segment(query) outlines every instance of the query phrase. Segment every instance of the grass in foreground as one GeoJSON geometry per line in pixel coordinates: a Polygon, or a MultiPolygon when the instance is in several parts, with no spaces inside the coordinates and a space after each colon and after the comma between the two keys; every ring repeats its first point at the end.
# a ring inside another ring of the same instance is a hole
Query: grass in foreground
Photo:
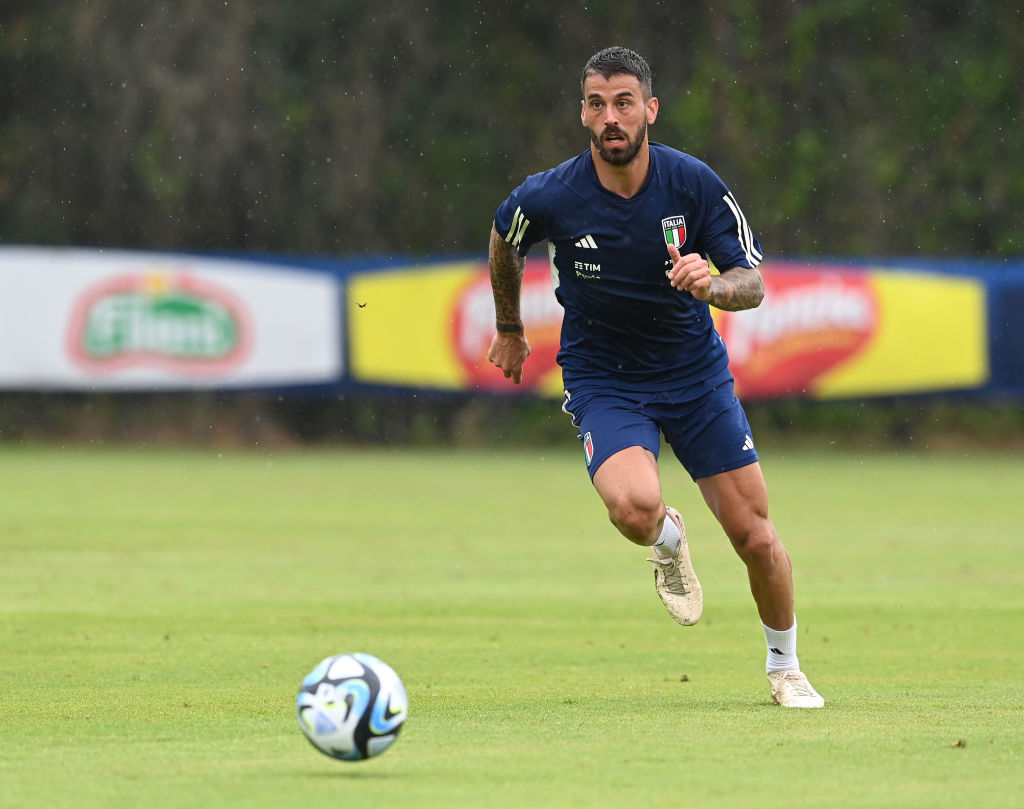
{"type": "Polygon", "coordinates": [[[1018,560],[1024,477],[1020,460],[996,457],[776,454],[765,462],[777,525],[795,561],[802,665],[829,703],[823,711],[787,712],[772,705],[763,672],[763,640],[740,564],[680,469],[665,462],[666,498],[683,511],[706,598],[705,617],[690,630],[671,624],[655,595],[645,557],[608,526],[576,454],[354,451],[253,453],[4,449],[0,450],[0,639],[0,806],[273,807],[327,805],[390,807],[610,807],[683,805],[725,807],[1019,807],[1019,775],[1023,762],[1024,651],[1020,642],[1024,574],[1018,560]],[[322,657],[341,651],[372,651],[400,672],[410,696],[410,719],[393,749],[369,763],[335,763],[310,748],[294,721],[294,699],[301,677],[322,657]]]}

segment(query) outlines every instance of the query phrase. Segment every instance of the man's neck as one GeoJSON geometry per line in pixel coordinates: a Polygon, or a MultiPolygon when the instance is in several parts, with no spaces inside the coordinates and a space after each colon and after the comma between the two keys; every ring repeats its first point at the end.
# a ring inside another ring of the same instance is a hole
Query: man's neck
{"type": "Polygon", "coordinates": [[[596,146],[591,143],[591,156],[599,181],[604,188],[624,198],[631,198],[638,192],[645,182],[648,176],[650,168],[649,144],[645,141],[632,161],[626,165],[618,166],[610,164],[601,157],[596,146]]]}

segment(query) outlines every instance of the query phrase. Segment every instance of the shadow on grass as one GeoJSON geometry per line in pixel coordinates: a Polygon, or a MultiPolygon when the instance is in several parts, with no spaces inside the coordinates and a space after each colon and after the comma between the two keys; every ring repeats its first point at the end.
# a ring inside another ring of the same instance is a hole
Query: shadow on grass
{"type": "Polygon", "coordinates": [[[372,768],[360,767],[360,761],[347,766],[345,762],[336,768],[316,769],[306,769],[298,770],[291,768],[280,771],[284,774],[303,779],[311,778],[328,779],[340,779],[358,781],[373,781],[378,780],[383,781],[402,776],[394,772],[388,771],[379,771],[372,768]]]}

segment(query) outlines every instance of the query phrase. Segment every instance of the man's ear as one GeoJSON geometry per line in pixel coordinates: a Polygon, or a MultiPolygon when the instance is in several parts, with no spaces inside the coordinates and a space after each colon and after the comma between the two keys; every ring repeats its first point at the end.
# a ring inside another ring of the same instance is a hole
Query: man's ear
{"type": "Polygon", "coordinates": [[[646,102],[647,114],[647,121],[648,125],[653,124],[657,117],[659,107],[659,103],[657,97],[652,97],[646,102]]]}

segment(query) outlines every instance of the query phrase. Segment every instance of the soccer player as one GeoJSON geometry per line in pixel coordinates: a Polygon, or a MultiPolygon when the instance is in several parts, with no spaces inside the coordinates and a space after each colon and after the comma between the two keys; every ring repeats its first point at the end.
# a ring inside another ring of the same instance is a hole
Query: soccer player
{"type": "Polygon", "coordinates": [[[763,254],[733,194],[709,167],[693,157],[647,138],[659,110],[648,63],[634,51],[614,46],[594,54],[582,70],[582,123],[590,135],[590,149],[556,167],[528,177],[497,209],[490,237],[489,260],[497,324],[487,358],[515,383],[520,383],[530,348],[519,313],[525,256],[535,242],[548,240],[554,293],[565,310],[557,359],[562,368],[565,411],[579,431],[589,474],[614,526],[627,540],[652,549],[656,589],[671,616],[682,625],[696,624],[703,611],[702,590],[692,567],[681,515],[663,502],[657,463],[662,433],[744,562],[768,646],[766,668],[774,701],[786,707],[815,708],[825,703],[799,668],[791,562],[769,517],[767,490],[746,416],[736,397],[725,344],[715,330],[708,306],[734,312],[759,306],[765,290],[758,266],[763,254]],[[713,275],[708,259],[721,271],[713,275]]]}

